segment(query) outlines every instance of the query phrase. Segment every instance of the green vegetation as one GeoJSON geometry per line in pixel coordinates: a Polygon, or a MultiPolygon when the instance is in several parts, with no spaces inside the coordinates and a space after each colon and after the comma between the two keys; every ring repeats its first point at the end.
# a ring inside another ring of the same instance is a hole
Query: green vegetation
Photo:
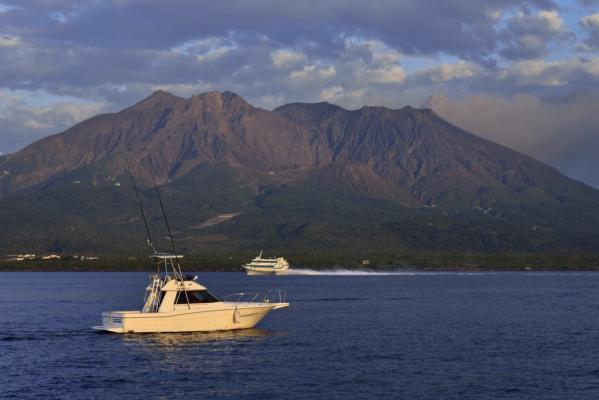
{"type": "MultiPolygon", "coordinates": [[[[237,270],[264,248],[265,254],[286,256],[295,267],[326,268],[363,268],[361,261],[368,258],[371,268],[467,269],[562,269],[566,268],[589,269],[599,268],[599,238],[595,229],[574,216],[576,210],[565,210],[563,216],[550,216],[535,209],[521,210],[527,204],[500,204],[502,214],[497,214],[492,207],[453,210],[429,207],[409,207],[391,201],[370,198],[342,189],[336,190],[310,182],[256,187],[250,178],[237,175],[233,170],[222,165],[211,165],[196,170],[162,189],[178,251],[185,255],[186,270],[237,270]],[[207,220],[222,213],[240,213],[235,218],[212,226],[201,226],[207,220]],[[568,217],[578,222],[568,225],[568,217]],[[507,217],[512,212],[517,218],[507,217]]],[[[64,176],[43,188],[34,196],[24,192],[0,201],[2,216],[0,250],[4,255],[22,253],[97,256],[99,260],[82,262],[77,260],[10,262],[0,263],[1,270],[149,270],[145,232],[128,177],[118,176],[114,179],[122,185],[95,184],[80,172],[75,176],[64,176]]],[[[157,250],[171,250],[154,189],[150,187],[140,190],[157,250]]]]}

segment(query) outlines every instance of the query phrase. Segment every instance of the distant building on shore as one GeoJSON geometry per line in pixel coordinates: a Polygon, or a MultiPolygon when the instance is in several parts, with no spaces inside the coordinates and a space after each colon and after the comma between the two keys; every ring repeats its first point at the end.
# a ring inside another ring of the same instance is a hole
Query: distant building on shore
{"type": "Polygon", "coordinates": [[[61,258],[61,256],[55,254],[52,254],[48,255],[41,257],[42,260],[60,260],[61,258]]]}
{"type": "Polygon", "coordinates": [[[6,259],[6,261],[17,261],[34,260],[36,259],[36,255],[34,254],[15,254],[13,255],[8,255],[6,259]]]}

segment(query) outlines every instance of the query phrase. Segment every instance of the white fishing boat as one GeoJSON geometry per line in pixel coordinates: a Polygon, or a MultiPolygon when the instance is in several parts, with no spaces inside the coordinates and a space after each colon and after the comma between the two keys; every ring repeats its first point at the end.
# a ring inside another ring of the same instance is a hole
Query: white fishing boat
{"type": "Polygon", "coordinates": [[[141,310],[102,312],[102,325],[92,327],[96,330],[117,333],[202,332],[231,330],[252,328],[272,310],[289,307],[284,290],[269,291],[263,295],[256,293],[238,293],[228,296],[221,300],[209,292],[206,287],[197,282],[197,277],[183,276],[179,261],[183,256],[177,254],[164,208],[157,185],[155,187],[172,244],[173,254],[159,253],[154,249],[149,228],[135,182],[131,177],[148,236],[148,244],[153,252],[151,257],[156,263],[158,273],[150,275],[150,283],[146,289],[146,296],[141,310]]]}
{"type": "Polygon", "coordinates": [[[259,255],[250,262],[242,266],[246,271],[248,275],[264,275],[281,274],[289,269],[289,262],[282,257],[274,258],[262,258],[262,250],[259,255]]]}
{"type": "Polygon", "coordinates": [[[183,256],[157,253],[152,256],[166,271],[162,274],[154,274],[150,276],[150,283],[146,289],[146,298],[142,309],[129,311],[112,311],[102,313],[102,325],[93,327],[96,330],[118,333],[197,332],[219,331],[252,328],[272,310],[289,307],[285,293],[279,290],[266,292],[263,296],[258,293],[238,293],[228,296],[221,300],[211,293],[193,277],[183,276],[180,272],[178,260],[183,256]]]}

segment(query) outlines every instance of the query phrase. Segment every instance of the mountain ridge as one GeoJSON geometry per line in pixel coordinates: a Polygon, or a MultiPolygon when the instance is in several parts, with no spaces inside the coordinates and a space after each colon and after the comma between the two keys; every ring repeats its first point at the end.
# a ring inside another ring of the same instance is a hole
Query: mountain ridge
{"type": "MultiPolygon", "coordinates": [[[[599,191],[562,175],[555,168],[460,129],[441,118],[432,109],[366,107],[350,111],[330,103],[290,103],[270,111],[255,107],[232,92],[210,92],[183,98],[164,91],[158,91],[120,112],[97,115],[55,135],[41,139],[18,152],[0,157],[0,202],[6,207],[0,214],[6,222],[3,233],[18,232],[17,237],[35,236],[38,248],[51,248],[52,243],[69,243],[65,251],[92,246],[95,240],[107,249],[118,248],[107,235],[114,229],[133,236],[136,207],[132,207],[126,170],[129,163],[147,201],[151,200],[152,171],[165,191],[174,220],[182,225],[176,239],[193,251],[210,246],[222,249],[247,248],[267,243],[286,249],[364,247],[366,242],[381,241],[372,247],[387,252],[419,247],[418,239],[431,249],[447,249],[447,243],[454,243],[457,250],[495,251],[499,249],[593,251],[599,243],[599,191]],[[221,213],[236,213],[236,217],[198,232],[194,227],[221,213]],[[47,208],[51,217],[33,213],[45,221],[42,225],[26,212],[26,205],[47,208]],[[75,236],[86,229],[87,241],[75,236]],[[465,227],[462,221],[471,221],[472,227],[465,227]],[[128,207],[114,207],[125,202],[128,207]]],[[[18,248],[18,240],[6,239],[0,242],[0,250],[18,248]]]]}

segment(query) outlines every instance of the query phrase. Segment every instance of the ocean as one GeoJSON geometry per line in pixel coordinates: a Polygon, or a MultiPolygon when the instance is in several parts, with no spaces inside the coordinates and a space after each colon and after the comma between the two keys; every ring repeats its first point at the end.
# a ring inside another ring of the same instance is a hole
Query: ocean
{"type": "Polygon", "coordinates": [[[91,326],[101,324],[101,311],[141,308],[148,273],[97,272],[0,273],[0,399],[56,398],[65,399],[209,398],[218,399],[599,399],[599,272],[412,273],[403,272],[375,274],[364,271],[301,271],[296,275],[263,277],[232,273],[198,273],[199,281],[219,297],[229,293],[286,289],[292,308],[273,311],[253,330],[213,333],[116,335],[93,332],[91,326]]]}

